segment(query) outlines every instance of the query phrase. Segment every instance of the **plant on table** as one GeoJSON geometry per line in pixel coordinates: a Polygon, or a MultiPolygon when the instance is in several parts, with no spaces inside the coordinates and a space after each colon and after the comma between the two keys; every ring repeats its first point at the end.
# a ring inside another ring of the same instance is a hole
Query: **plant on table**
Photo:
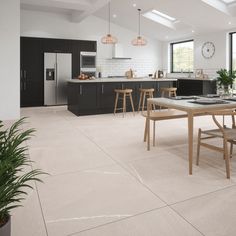
{"type": "Polygon", "coordinates": [[[219,87],[224,89],[225,91],[229,89],[230,86],[232,89],[232,86],[236,77],[236,71],[234,71],[223,69],[221,69],[215,73],[219,74],[218,75],[217,80],[219,87]]]}
{"type": "Polygon", "coordinates": [[[10,212],[15,208],[21,206],[21,201],[24,200],[27,194],[26,189],[31,188],[33,187],[29,184],[33,181],[38,181],[42,182],[37,176],[44,173],[37,169],[33,170],[31,166],[31,162],[28,156],[28,148],[25,142],[30,139],[35,131],[34,129],[22,130],[21,126],[24,122],[25,118],[23,118],[13,124],[9,129],[4,129],[3,121],[0,121],[0,235],[1,233],[1,227],[3,230],[5,223],[6,225],[10,218],[10,212]],[[26,173],[24,167],[29,166],[30,170],[26,173]]]}

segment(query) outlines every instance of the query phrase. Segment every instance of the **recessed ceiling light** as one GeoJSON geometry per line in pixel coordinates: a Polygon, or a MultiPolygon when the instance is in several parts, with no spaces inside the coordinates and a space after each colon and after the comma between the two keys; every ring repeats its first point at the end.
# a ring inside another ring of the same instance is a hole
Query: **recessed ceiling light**
{"type": "Polygon", "coordinates": [[[117,18],[117,15],[115,14],[113,14],[113,18],[117,18]]]}
{"type": "Polygon", "coordinates": [[[230,25],[233,23],[229,22],[227,23],[230,25]]]}
{"type": "Polygon", "coordinates": [[[193,30],[190,32],[194,33],[196,31],[193,30]]]}
{"type": "Polygon", "coordinates": [[[170,38],[168,37],[170,36],[165,36],[166,39],[170,38]]]}
{"type": "Polygon", "coordinates": [[[133,7],[136,7],[138,5],[135,3],[133,3],[133,7]]]}

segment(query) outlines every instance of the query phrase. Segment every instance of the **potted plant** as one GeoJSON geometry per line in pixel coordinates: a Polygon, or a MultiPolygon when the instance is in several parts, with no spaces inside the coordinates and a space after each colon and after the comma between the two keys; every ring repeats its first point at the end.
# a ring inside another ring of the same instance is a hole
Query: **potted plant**
{"type": "Polygon", "coordinates": [[[26,189],[29,188],[33,188],[30,184],[31,181],[41,181],[38,177],[38,175],[44,173],[39,170],[31,170],[27,172],[24,171],[24,167],[32,164],[28,157],[28,148],[25,143],[26,141],[30,139],[32,135],[35,131],[34,129],[22,130],[21,126],[24,122],[24,118],[23,118],[13,124],[9,129],[4,129],[3,121],[0,121],[0,236],[10,236],[11,226],[10,227],[11,219],[10,214],[11,210],[17,207],[21,206],[21,202],[27,194],[26,189]]]}
{"type": "Polygon", "coordinates": [[[232,88],[233,83],[236,77],[236,71],[233,71],[229,70],[229,71],[225,69],[221,69],[215,73],[219,74],[218,75],[217,80],[219,87],[223,88],[225,93],[228,93],[229,91],[230,86],[232,88]]]}

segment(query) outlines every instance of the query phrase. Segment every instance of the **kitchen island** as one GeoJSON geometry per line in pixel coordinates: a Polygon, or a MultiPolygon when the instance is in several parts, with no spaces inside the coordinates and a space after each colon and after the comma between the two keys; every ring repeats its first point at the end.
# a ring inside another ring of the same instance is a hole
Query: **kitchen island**
{"type": "MultiPolygon", "coordinates": [[[[189,82],[193,82],[192,93],[191,95],[196,95],[214,93],[216,92],[215,80],[205,79],[206,80],[192,79],[190,80],[178,78],[172,78],[154,79],[149,77],[131,78],[133,79],[121,78],[99,78],[91,80],[83,80],[73,79],[68,81],[68,110],[77,115],[88,115],[95,114],[112,113],[114,108],[115,94],[114,89],[123,89],[128,88],[133,90],[132,94],[134,102],[135,109],[137,110],[138,103],[140,94],[139,91],[140,88],[155,88],[154,97],[161,97],[160,91],[162,87],[177,87],[177,91],[178,95],[186,95],[186,93],[191,93],[189,89],[189,82]],[[187,85],[186,87],[183,81],[186,81],[187,85]]],[[[127,107],[127,111],[132,110],[130,105],[128,102],[127,107]]],[[[121,103],[117,105],[121,108],[121,103]]]]}

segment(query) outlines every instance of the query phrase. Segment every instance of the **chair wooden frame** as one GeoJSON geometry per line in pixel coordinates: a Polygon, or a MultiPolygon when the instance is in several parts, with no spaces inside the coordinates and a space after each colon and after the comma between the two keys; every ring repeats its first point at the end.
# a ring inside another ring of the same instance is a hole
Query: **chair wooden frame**
{"type": "MultiPolygon", "coordinates": [[[[156,142],[156,137],[155,139],[156,133],[155,135],[156,125],[156,121],[166,120],[182,118],[186,118],[187,117],[187,113],[186,112],[173,109],[167,109],[169,110],[161,111],[162,110],[156,111],[151,111],[150,113],[150,117],[149,119],[153,121],[153,146],[155,146],[156,142]]],[[[143,112],[142,114],[146,119],[145,123],[144,138],[144,142],[146,142],[148,133],[147,126],[147,112],[143,112]]]]}
{"type": "Polygon", "coordinates": [[[230,157],[232,157],[233,147],[234,144],[236,144],[236,134],[235,117],[236,113],[235,110],[222,110],[224,111],[220,111],[208,112],[207,114],[212,116],[212,118],[214,122],[218,128],[217,129],[205,130],[199,129],[198,135],[197,154],[196,164],[199,165],[200,150],[200,146],[204,146],[204,147],[212,150],[217,151],[222,153],[225,161],[226,167],[226,177],[230,179],[230,157]],[[216,117],[218,117],[219,116],[231,116],[232,120],[232,127],[230,128],[226,127],[223,122],[222,126],[219,121],[216,117]],[[222,138],[223,143],[222,147],[216,146],[212,144],[207,143],[201,140],[213,139],[211,138],[222,138]],[[230,143],[230,152],[228,149],[228,143],[230,143]],[[202,134],[204,134],[207,136],[203,137],[202,138],[202,134]]]}

